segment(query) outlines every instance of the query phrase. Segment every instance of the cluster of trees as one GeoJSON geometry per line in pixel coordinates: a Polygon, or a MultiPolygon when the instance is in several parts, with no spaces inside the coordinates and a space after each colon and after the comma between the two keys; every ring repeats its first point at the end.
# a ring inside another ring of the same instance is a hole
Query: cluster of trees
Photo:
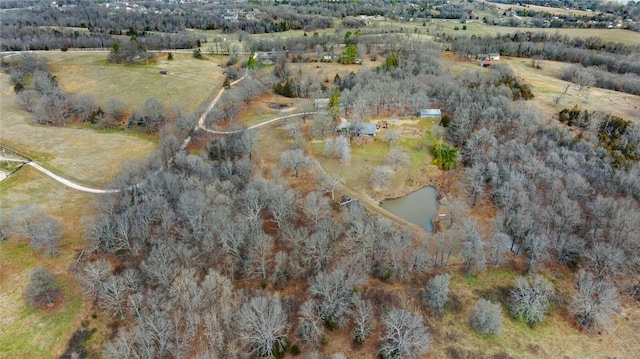
{"type": "MultiPolygon", "coordinates": [[[[381,218],[370,216],[355,202],[340,213],[335,211],[324,193],[315,191],[302,194],[291,189],[285,179],[273,171],[271,179],[256,175],[246,149],[237,148],[239,140],[211,143],[208,157],[189,155],[182,152],[158,153],[156,165],[122,176],[118,183],[126,191],[101,198],[97,206],[98,215],[87,227],[87,255],[83,258],[79,277],[91,298],[121,326],[106,346],[103,354],[108,357],[139,355],[178,357],[199,355],[207,357],[244,352],[262,356],[274,356],[297,345],[320,346],[323,331],[333,328],[352,328],[355,341],[367,341],[376,324],[382,326],[387,333],[380,343],[380,354],[424,352],[428,348],[429,336],[422,317],[388,302],[374,309],[369,301],[377,298],[361,290],[371,276],[391,280],[408,277],[429,268],[426,252],[412,249],[416,244],[412,234],[381,218]],[[291,295],[279,296],[276,289],[300,285],[307,287],[307,300],[291,295]],[[167,156],[172,156],[171,168],[161,166],[167,156]],[[247,283],[244,290],[234,286],[237,281],[247,283]]],[[[301,150],[284,151],[282,156],[303,157],[301,150]]]]}
{"type": "MultiPolygon", "coordinates": [[[[158,131],[162,126],[170,120],[175,120],[182,131],[191,131],[195,125],[195,119],[192,114],[184,113],[183,107],[176,105],[170,110],[155,97],[148,98],[137,110],[130,110],[123,101],[113,98],[109,99],[103,104],[99,104],[94,96],[89,94],[69,94],[60,87],[55,76],[49,74],[47,62],[29,53],[24,53],[19,56],[3,61],[3,70],[9,73],[14,86],[18,104],[25,110],[31,113],[35,121],[41,124],[58,125],[65,125],[68,121],[73,120],[90,123],[99,128],[110,128],[124,125],[150,133],[158,131]]],[[[252,86],[251,89],[260,89],[260,86],[252,86]]]]}
{"type": "MultiPolygon", "coordinates": [[[[627,291],[635,285],[631,278],[623,273],[638,273],[640,237],[636,234],[640,220],[640,184],[637,180],[640,166],[636,160],[625,162],[625,166],[618,166],[616,150],[604,137],[619,139],[624,131],[626,139],[617,143],[637,143],[638,131],[630,123],[606,117],[578,136],[553,123],[545,123],[527,104],[501,100],[496,92],[468,106],[458,106],[447,129],[447,137],[462,149],[462,161],[468,166],[466,183],[472,194],[472,205],[485,195],[500,210],[494,222],[493,240],[509,240],[514,253],[524,255],[529,273],[537,272],[545,262],[551,259],[582,270],[576,284],[577,291],[571,308],[579,319],[580,326],[595,327],[605,324],[616,302],[612,300],[604,302],[599,300],[600,296],[614,297],[613,282],[617,281],[620,290],[627,291]],[[501,127],[508,124],[516,127],[501,127]]],[[[462,226],[461,231],[468,232],[470,226],[462,226]]]]}
{"type": "Polygon", "coordinates": [[[621,74],[613,73],[606,70],[603,70],[601,66],[590,66],[586,67],[577,63],[576,65],[569,66],[562,71],[560,78],[566,81],[569,81],[579,86],[581,90],[585,87],[594,86],[601,88],[627,93],[635,95],[640,95],[640,76],[636,73],[632,72],[621,74]]]}
{"type": "Polygon", "coordinates": [[[553,0],[549,1],[543,0],[529,0],[522,2],[523,1],[507,0],[499,0],[495,2],[506,4],[515,4],[517,5],[528,4],[548,7],[548,6],[556,8],[566,8],[582,10],[592,10],[596,13],[600,12],[599,16],[605,14],[609,14],[624,18],[637,19],[640,17],[640,8],[637,2],[630,1],[623,4],[616,2],[583,1],[567,0],[553,0]]]}
{"type": "Polygon", "coordinates": [[[638,133],[637,125],[632,122],[617,116],[598,111],[590,112],[581,109],[576,105],[571,109],[563,109],[559,114],[559,118],[560,122],[565,123],[569,126],[577,126],[588,131],[591,136],[587,137],[587,140],[597,140],[596,144],[608,152],[611,156],[612,165],[617,168],[623,167],[627,168],[637,163],[640,159],[640,137],[638,133]]]}

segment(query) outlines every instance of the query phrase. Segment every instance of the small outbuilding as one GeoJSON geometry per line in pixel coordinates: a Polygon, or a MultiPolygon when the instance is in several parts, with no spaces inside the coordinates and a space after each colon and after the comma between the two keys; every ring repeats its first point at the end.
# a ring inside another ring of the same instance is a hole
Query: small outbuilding
{"type": "Polygon", "coordinates": [[[375,136],[377,131],[376,124],[374,123],[362,123],[358,125],[357,124],[356,133],[359,136],[363,135],[366,136],[371,136],[371,137],[375,136]]]}
{"type": "Polygon", "coordinates": [[[421,109],[417,115],[421,118],[441,118],[441,110],[439,109],[421,109]]]}
{"type": "Polygon", "coordinates": [[[319,98],[315,100],[315,108],[318,109],[324,109],[328,107],[330,100],[329,98],[319,98]]]}

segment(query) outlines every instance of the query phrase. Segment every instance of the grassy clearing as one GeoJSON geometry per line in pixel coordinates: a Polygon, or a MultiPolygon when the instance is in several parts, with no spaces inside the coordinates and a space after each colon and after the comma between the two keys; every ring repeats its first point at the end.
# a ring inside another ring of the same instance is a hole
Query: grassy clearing
{"type": "Polygon", "coordinates": [[[426,23],[426,26],[417,26],[418,34],[434,35],[443,32],[458,36],[466,35],[471,36],[494,37],[499,34],[505,34],[519,32],[542,32],[550,34],[557,34],[563,36],[581,38],[598,37],[608,41],[630,45],[635,45],[640,43],[640,33],[628,30],[620,29],[603,29],[551,28],[538,28],[516,27],[497,26],[480,23],[470,23],[462,24],[457,21],[434,21],[426,23]],[[467,30],[462,30],[462,25],[466,25],[467,30]],[[459,30],[453,30],[457,26],[459,30]]]}
{"type": "Polygon", "coordinates": [[[436,176],[440,174],[439,170],[432,165],[433,158],[429,152],[428,145],[429,137],[426,138],[426,146],[424,134],[434,125],[433,121],[424,120],[420,121],[413,119],[401,119],[389,128],[395,128],[401,135],[401,139],[392,146],[405,150],[410,162],[407,166],[394,168],[395,175],[393,181],[386,186],[375,191],[370,187],[370,177],[375,167],[386,164],[386,159],[392,147],[383,138],[385,129],[381,129],[375,137],[365,139],[361,145],[356,141],[352,142],[351,160],[346,164],[341,163],[338,159],[329,159],[324,154],[324,141],[314,141],[310,144],[314,154],[329,173],[334,173],[344,179],[344,183],[348,186],[374,196],[380,199],[401,196],[427,184],[436,176]]]}
{"type": "MultiPolygon", "coordinates": [[[[132,134],[106,132],[102,133],[87,129],[50,127],[35,124],[28,118],[28,114],[17,108],[7,75],[3,74],[0,77],[0,89],[3,98],[2,109],[3,116],[0,120],[0,143],[17,150],[31,157],[42,165],[58,174],[88,186],[102,187],[131,161],[146,158],[155,147],[154,143],[132,134]]],[[[52,188],[63,187],[58,184],[52,188]]]]}
{"type": "MultiPolygon", "coordinates": [[[[482,354],[486,357],[503,353],[515,358],[574,358],[633,357],[639,348],[639,340],[629,340],[640,327],[640,313],[630,311],[617,318],[617,326],[614,332],[595,335],[590,335],[577,330],[558,308],[553,308],[552,312],[544,322],[532,329],[525,324],[512,319],[508,313],[507,308],[503,306],[503,335],[499,337],[484,337],[476,333],[468,323],[468,316],[478,298],[483,297],[496,301],[501,297],[501,291],[506,291],[514,283],[517,273],[510,269],[498,269],[472,277],[459,274],[453,275],[450,289],[452,294],[458,297],[461,304],[461,310],[457,312],[448,310],[443,318],[430,318],[430,324],[434,332],[434,339],[432,349],[429,354],[428,358],[440,358],[450,356],[454,347],[466,357],[471,353],[482,354]]],[[[546,273],[555,283],[556,288],[571,288],[572,274],[561,268],[559,273],[546,273]]]]}
{"type": "Polygon", "coordinates": [[[101,105],[111,98],[115,98],[125,102],[131,109],[139,108],[147,98],[156,97],[168,107],[184,104],[188,110],[193,110],[210,94],[211,90],[219,88],[224,80],[223,69],[219,66],[224,57],[205,55],[203,60],[194,59],[191,54],[173,53],[174,60],[168,62],[166,53],[157,54],[157,62],[146,65],[132,65],[110,64],[106,61],[107,53],[50,52],[39,55],[47,58],[51,66],[51,70],[65,90],[71,93],[93,94],[101,105]],[[160,75],[159,70],[167,70],[169,75],[160,75]]]}
{"type": "Polygon", "coordinates": [[[36,358],[57,357],[62,354],[69,338],[78,325],[83,311],[83,296],[79,287],[73,278],[60,263],[68,263],[72,260],[70,251],[55,257],[43,257],[38,254],[34,255],[26,243],[14,242],[10,241],[0,244],[0,302],[0,320],[3,329],[0,333],[0,358],[36,358]],[[64,295],[61,302],[49,309],[39,310],[25,307],[23,294],[32,268],[41,265],[47,267],[55,273],[61,283],[64,295]]]}
{"type": "Polygon", "coordinates": [[[571,108],[577,104],[580,108],[592,111],[602,111],[609,112],[630,120],[640,117],[640,96],[632,95],[593,87],[585,91],[578,91],[578,86],[572,84],[566,95],[562,95],[569,83],[558,78],[563,69],[571,65],[566,63],[550,61],[543,61],[541,69],[535,69],[530,66],[530,60],[526,59],[514,58],[506,61],[514,70],[517,76],[522,78],[531,86],[535,96],[534,101],[543,111],[545,115],[555,118],[560,111],[565,108],[571,108]],[[560,95],[561,99],[557,105],[555,100],[560,95]]]}
{"type": "MultiPolygon", "coordinates": [[[[44,210],[61,221],[64,233],[59,245],[60,255],[49,257],[33,252],[25,241],[12,237],[0,244],[0,349],[0,358],[38,358],[57,357],[62,354],[69,338],[78,327],[86,308],[81,290],[68,270],[83,247],[83,235],[82,222],[84,218],[93,214],[96,195],[79,192],[68,188],[28,166],[24,167],[0,183],[0,219],[5,220],[16,207],[29,203],[36,203],[44,210]],[[24,305],[23,294],[31,270],[38,265],[46,266],[59,277],[64,290],[64,299],[59,305],[44,311],[28,309],[24,305]]],[[[145,158],[155,149],[155,143],[138,136],[121,133],[100,132],[78,128],[58,128],[36,125],[15,104],[15,98],[6,74],[0,74],[0,92],[2,100],[2,115],[0,119],[0,143],[24,153],[48,168],[66,177],[86,185],[101,187],[132,161],[145,158]]]]}
{"type": "MultiPolygon", "coordinates": [[[[640,96],[592,87],[587,91],[578,91],[578,86],[572,85],[565,95],[564,92],[569,82],[560,80],[560,75],[565,68],[573,65],[555,61],[542,61],[540,69],[532,68],[530,59],[520,58],[501,58],[500,63],[508,64],[514,71],[517,77],[530,85],[535,96],[533,100],[529,101],[541,111],[545,118],[555,119],[563,108],[571,108],[575,105],[590,111],[605,111],[629,120],[640,118],[640,96]],[[556,97],[560,97],[560,101],[556,104],[556,97]]],[[[487,71],[478,66],[475,61],[466,61],[458,59],[451,53],[444,53],[445,63],[451,73],[459,75],[466,71],[487,71]]]]}

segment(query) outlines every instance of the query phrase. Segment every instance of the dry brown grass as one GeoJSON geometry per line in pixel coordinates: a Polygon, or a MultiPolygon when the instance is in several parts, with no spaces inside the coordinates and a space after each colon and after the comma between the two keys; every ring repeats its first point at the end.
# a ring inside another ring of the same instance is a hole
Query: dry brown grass
{"type": "Polygon", "coordinates": [[[224,79],[223,70],[219,65],[224,61],[224,57],[205,55],[203,60],[194,59],[191,54],[173,53],[174,60],[168,62],[166,53],[157,53],[157,61],[148,65],[133,65],[111,64],[106,61],[107,53],[51,52],[37,55],[48,59],[52,72],[66,91],[74,93],[93,94],[103,106],[109,98],[119,99],[133,109],[139,108],[147,98],[156,97],[169,108],[176,104],[184,104],[188,110],[193,110],[207,98],[212,88],[220,87],[224,79]],[[167,70],[169,75],[160,75],[159,70],[167,70]]]}
{"type": "MultiPolygon", "coordinates": [[[[42,165],[56,173],[71,180],[85,185],[100,187],[104,185],[127,165],[129,161],[146,158],[155,147],[154,143],[130,133],[101,133],[88,129],[44,126],[34,123],[26,113],[15,106],[15,98],[7,75],[3,74],[0,77],[0,90],[2,94],[2,117],[0,121],[0,143],[19,151],[31,157],[42,165]]],[[[62,187],[62,185],[56,185],[52,183],[52,188],[62,187]]]]}
{"type": "MultiPolygon", "coordinates": [[[[523,81],[531,87],[535,97],[530,101],[543,114],[546,119],[556,119],[560,111],[565,108],[571,108],[575,105],[590,111],[605,111],[629,120],[640,118],[640,97],[620,92],[592,87],[588,90],[578,91],[578,86],[572,85],[566,94],[563,94],[569,82],[559,79],[562,71],[571,64],[555,61],[542,61],[540,69],[531,67],[531,59],[502,57],[499,62],[509,65],[514,71],[518,79],[523,81]],[[554,103],[557,97],[561,98],[558,104],[554,103]]],[[[452,53],[446,52],[444,56],[445,62],[452,73],[459,74],[466,70],[475,71],[488,71],[479,67],[476,61],[467,61],[458,59],[452,53]]]]}
{"type": "Polygon", "coordinates": [[[555,118],[560,111],[565,108],[571,108],[575,105],[590,111],[605,111],[629,120],[640,118],[640,96],[593,87],[588,90],[578,91],[578,86],[572,85],[566,95],[562,95],[569,82],[559,79],[561,71],[572,64],[553,61],[543,61],[540,69],[531,68],[529,59],[513,58],[505,61],[515,71],[517,76],[522,78],[531,86],[535,96],[534,102],[546,115],[555,118]],[[560,102],[556,105],[555,98],[561,96],[560,102]]]}
{"type": "MultiPolygon", "coordinates": [[[[67,342],[90,307],[89,303],[85,303],[81,289],[68,269],[84,246],[82,224],[83,218],[93,215],[96,195],[79,192],[68,188],[30,167],[26,166],[0,183],[0,219],[4,222],[14,208],[27,203],[35,203],[47,212],[61,221],[63,232],[59,247],[61,253],[53,258],[31,251],[26,240],[12,237],[0,244],[0,327],[0,358],[36,358],[57,357],[62,354],[67,342]],[[40,265],[47,267],[57,275],[63,285],[64,299],[57,307],[42,311],[25,308],[23,294],[31,269],[40,265]]],[[[127,162],[147,157],[155,147],[154,142],[124,133],[101,133],[81,128],[57,128],[38,125],[32,122],[28,115],[15,106],[15,98],[6,74],[0,74],[1,109],[0,124],[0,143],[24,153],[46,167],[66,177],[86,185],[102,187],[120,171],[127,162]]]]}
{"type": "Polygon", "coordinates": [[[540,12],[545,12],[550,14],[561,15],[588,16],[593,16],[597,13],[582,10],[572,9],[568,9],[552,7],[533,5],[519,6],[521,5],[509,4],[491,3],[490,2],[491,6],[496,6],[497,8],[502,10],[513,9],[514,11],[527,9],[525,10],[540,12]]]}

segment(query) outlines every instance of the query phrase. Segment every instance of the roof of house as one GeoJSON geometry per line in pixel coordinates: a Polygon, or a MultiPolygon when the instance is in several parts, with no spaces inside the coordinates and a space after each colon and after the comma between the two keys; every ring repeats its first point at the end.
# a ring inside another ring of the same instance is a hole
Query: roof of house
{"type": "Polygon", "coordinates": [[[437,117],[441,116],[441,110],[439,109],[421,109],[420,112],[420,117],[437,117]]]}
{"type": "Polygon", "coordinates": [[[361,123],[356,130],[357,135],[368,135],[372,136],[376,134],[377,130],[376,125],[375,123],[361,123]]]}
{"type": "Polygon", "coordinates": [[[317,98],[319,99],[315,99],[315,106],[319,108],[322,107],[326,107],[329,105],[330,99],[328,98],[317,98]]]}

